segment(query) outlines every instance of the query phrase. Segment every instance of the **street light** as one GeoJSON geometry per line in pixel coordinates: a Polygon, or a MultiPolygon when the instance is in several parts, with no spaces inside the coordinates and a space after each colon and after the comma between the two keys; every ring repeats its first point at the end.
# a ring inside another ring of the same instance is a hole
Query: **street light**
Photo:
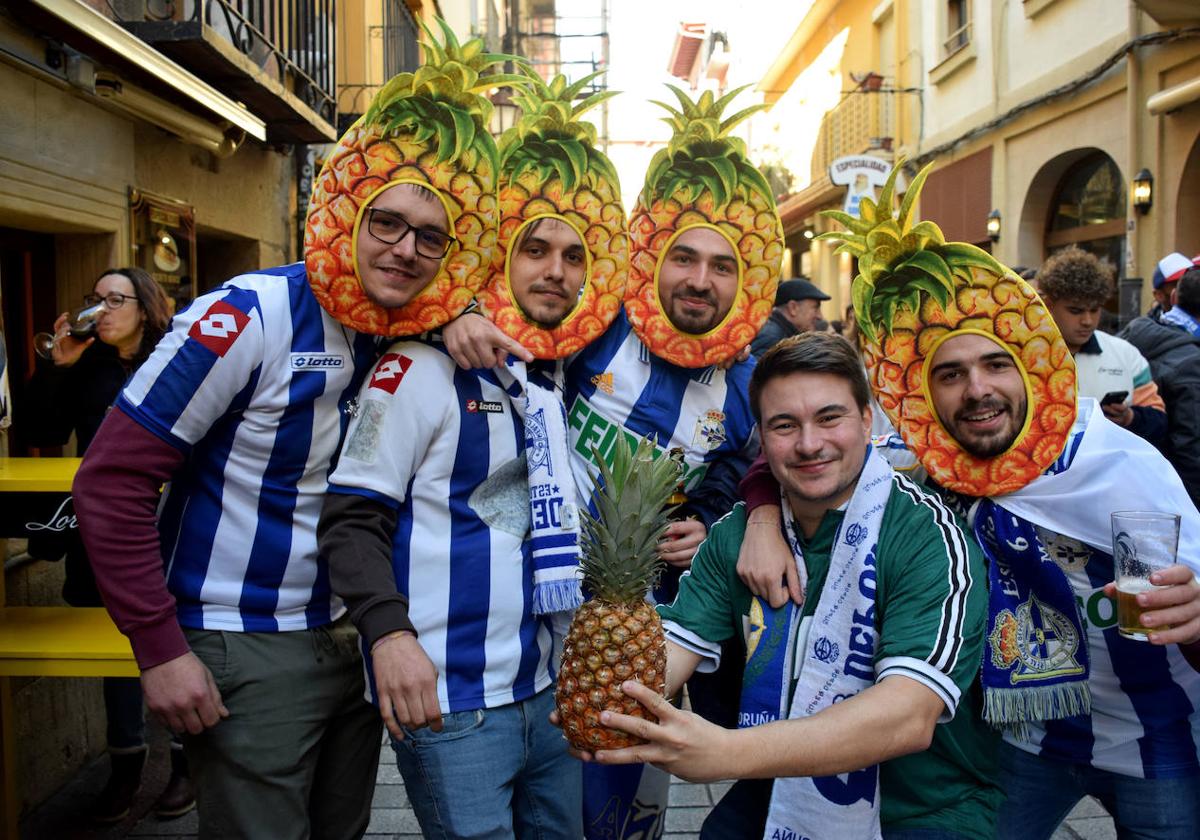
{"type": "Polygon", "coordinates": [[[1133,205],[1142,214],[1147,213],[1153,204],[1153,178],[1151,172],[1144,167],[1135,176],[1132,183],[1133,205]]]}
{"type": "Polygon", "coordinates": [[[987,215],[986,225],[986,229],[988,236],[993,242],[998,241],[1001,235],[1002,225],[1001,213],[998,209],[994,209],[987,215]]]}
{"type": "Polygon", "coordinates": [[[512,89],[506,86],[496,89],[489,98],[493,105],[493,115],[489,130],[497,138],[516,123],[521,113],[521,108],[511,99],[512,89]]]}

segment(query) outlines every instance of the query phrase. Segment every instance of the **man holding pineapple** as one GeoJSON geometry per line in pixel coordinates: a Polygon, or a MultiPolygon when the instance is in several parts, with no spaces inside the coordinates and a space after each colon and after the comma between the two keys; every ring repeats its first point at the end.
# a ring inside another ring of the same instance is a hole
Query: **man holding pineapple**
{"type": "Polygon", "coordinates": [[[787,535],[808,591],[803,607],[773,609],[738,580],[735,561],[747,527],[742,505],[716,525],[697,555],[673,605],[660,607],[668,640],[667,696],[696,669],[711,670],[719,659],[723,640],[744,637],[747,651],[739,730],[720,729],[673,707],[638,684],[626,683],[625,691],[643,702],[660,723],[605,712],[600,721],[650,743],[594,755],[601,764],[648,761],[686,779],[763,779],[737,783],[711,814],[701,837],[759,839],[772,827],[805,836],[870,837],[906,829],[938,830],[945,836],[979,837],[992,826],[1000,796],[993,784],[992,740],[974,713],[979,697],[972,683],[983,644],[984,597],[980,554],[949,510],[869,452],[870,413],[866,383],[853,350],[838,337],[815,334],[786,340],[761,358],[750,385],[768,466],[782,488],[787,535]]]}

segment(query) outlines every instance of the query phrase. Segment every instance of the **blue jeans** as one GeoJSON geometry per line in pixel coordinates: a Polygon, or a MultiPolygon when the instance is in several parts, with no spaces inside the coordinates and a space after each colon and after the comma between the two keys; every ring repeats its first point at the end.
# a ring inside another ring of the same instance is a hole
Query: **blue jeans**
{"type": "Polygon", "coordinates": [[[997,840],[1040,840],[1051,837],[1059,824],[1085,795],[1096,796],[1114,820],[1120,840],[1194,840],[1200,823],[1200,777],[1144,779],[1040,757],[1003,743],[998,754],[1001,773],[1000,783],[1009,800],[1001,807],[997,830],[997,840]]]}
{"type": "Polygon", "coordinates": [[[443,732],[436,733],[427,728],[406,732],[404,741],[391,740],[410,800],[426,838],[516,838],[577,840],[582,834],[581,763],[568,754],[562,733],[547,720],[554,706],[553,686],[527,700],[496,708],[453,713],[443,716],[443,732]]]}

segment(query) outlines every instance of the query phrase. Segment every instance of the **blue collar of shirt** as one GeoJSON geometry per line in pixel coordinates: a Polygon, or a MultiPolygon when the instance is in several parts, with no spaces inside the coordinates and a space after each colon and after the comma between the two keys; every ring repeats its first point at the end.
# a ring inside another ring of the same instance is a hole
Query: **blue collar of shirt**
{"type": "Polygon", "coordinates": [[[1093,354],[1098,355],[1102,353],[1102,348],[1096,336],[1095,331],[1089,338],[1079,349],[1076,355],[1081,354],[1093,354]]]}

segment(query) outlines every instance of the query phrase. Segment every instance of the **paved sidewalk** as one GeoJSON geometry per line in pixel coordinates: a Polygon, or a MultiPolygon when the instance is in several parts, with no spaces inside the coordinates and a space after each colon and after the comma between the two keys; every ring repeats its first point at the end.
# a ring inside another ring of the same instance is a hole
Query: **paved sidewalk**
{"type": "MultiPolygon", "coordinates": [[[[160,733],[155,740],[152,756],[133,813],[125,822],[104,831],[89,825],[86,816],[87,803],[103,785],[107,772],[107,759],[101,757],[21,823],[21,835],[24,840],[116,840],[127,837],[142,840],[182,840],[196,837],[197,823],[194,812],[176,820],[163,822],[148,813],[154,799],[165,784],[167,774],[165,741],[160,733]]],[[[372,840],[420,838],[420,830],[410,806],[390,749],[385,742],[382,749],[371,821],[366,837],[372,840]]],[[[671,807],[667,815],[665,840],[690,840],[697,837],[700,825],[712,806],[729,787],[729,783],[693,784],[673,779],[670,799],[671,807]]],[[[1112,821],[1096,800],[1088,799],[1081,802],[1054,836],[1054,840],[1116,840],[1112,821]]]]}

